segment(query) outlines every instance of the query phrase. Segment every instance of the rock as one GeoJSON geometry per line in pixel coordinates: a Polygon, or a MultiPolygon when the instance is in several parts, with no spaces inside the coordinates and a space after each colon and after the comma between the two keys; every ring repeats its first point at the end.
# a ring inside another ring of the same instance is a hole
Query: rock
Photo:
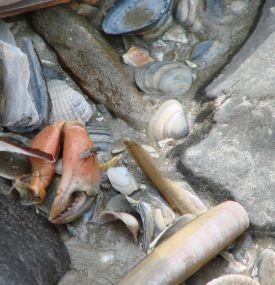
{"type": "Polygon", "coordinates": [[[115,51],[93,26],[85,19],[64,6],[60,6],[55,8],[43,10],[33,13],[32,20],[32,26],[49,44],[56,52],[60,62],[70,73],[85,92],[95,101],[103,103],[116,115],[139,129],[145,128],[145,119],[144,117],[146,113],[142,96],[138,92],[137,88],[132,85],[128,75],[119,56],[115,51]]]}
{"type": "MultiPolygon", "coordinates": [[[[65,273],[69,269],[70,259],[67,250],[61,241],[55,228],[44,218],[36,214],[33,209],[27,208],[22,206],[18,203],[0,194],[0,230],[1,234],[0,245],[0,285],[13,285],[17,284],[24,285],[55,285],[58,281],[65,273]]],[[[5,186],[1,181],[1,190],[5,186]]]]}
{"type": "Polygon", "coordinates": [[[206,96],[216,99],[216,108],[213,118],[213,126],[208,135],[196,144],[186,149],[182,154],[180,167],[182,172],[190,178],[196,185],[199,192],[204,196],[206,192],[216,203],[229,199],[235,200],[242,204],[248,212],[253,230],[256,234],[275,233],[275,206],[274,201],[275,197],[274,184],[275,180],[274,173],[274,134],[271,129],[274,124],[274,97],[275,91],[274,78],[275,72],[274,47],[275,35],[274,29],[275,19],[270,9],[274,1],[267,1],[260,21],[256,29],[245,45],[219,77],[206,88],[206,96]],[[265,27],[273,27],[268,33],[265,27]]]}

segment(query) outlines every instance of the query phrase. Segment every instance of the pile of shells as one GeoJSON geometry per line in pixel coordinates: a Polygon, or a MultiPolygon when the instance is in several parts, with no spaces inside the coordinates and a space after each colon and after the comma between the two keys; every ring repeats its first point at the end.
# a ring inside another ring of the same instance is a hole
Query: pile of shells
{"type": "Polygon", "coordinates": [[[136,83],[141,90],[148,93],[167,94],[171,96],[177,96],[182,95],[188,92],[192,85],[192,74],[189,68],[183,63],[170,61],[167,62],[158,62],[150,63],[141,67],[136,71],[135,75],[135,79],[136,83]]]}

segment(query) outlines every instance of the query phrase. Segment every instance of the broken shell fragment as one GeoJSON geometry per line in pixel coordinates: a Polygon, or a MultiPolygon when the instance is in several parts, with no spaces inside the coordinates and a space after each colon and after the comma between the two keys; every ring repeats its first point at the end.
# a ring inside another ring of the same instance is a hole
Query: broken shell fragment
{"type": "Polygon", "coordinates": [[[155,226],[155,230],[158,232],[159,232],[163,231],[166,227],[165,220],[164,222],[164,217],[163,217],[161,209],[157,208],[158,209],[153,209],[154,222],[155,226]]]}
{"type": "Polygon", "coordinates": [[[153,115],[148,124],[147,131],[148,138],[151,144],[156,145],[157,142],[169,138],[175,139],[176,140],[182,138],[188,134],[189,130],[188,123],[182,107],[180,103],[176,100],[172,99],[163,103],[159,108],[153,115]]]}
{"type": "Polygon", "coordinates": [[[144,31],[146,29],[150,28],[158,23],[161,19],[163,15],[167,12],[170,7],[172,0],[137,0],[123,0],[116,3],[113,8],[110,9],[104,19],[102,26],[105,33],[114,35],[131,33],[144,31]]]}
{"type": "Polygon", "coordinates": [[[120,194],[117,195],[110,199],[106,207],[106,209],[110,211],[121,212],[134,213],[136,212],[131,205],[127,200],[126,197],[120,194]]]}
{"type": "Polygon", "coordinates": [[[261,285],[270,285],[274,284],[275,276],[275,252],[271,249],[265,249],[260,253],[259,257],[257,267],[258,265],[258,277],[261,285]]]}
{"type": "Polygon", "coordinates": [[[131,195],[134,191],[138,190],[138,185],[131,173],[129,172],[127,168],[123,167],[111,167],[107,169],[107,174],[111,184],[116,190],[125,195],[131,195]]]}
{"type": "Polygon", "coordinates": [[[122,56],[124,63],[130,65],[134,67],[137,67],[148,63],[153,60],[149,55],[149,52],[143,48],[137,47],[132,47],[127,51],[127,53],[122,56]]]}
{"type": "Polygon", "coordinates": [[[97,221],[99,224],[103,224],[118,220],[122,221],[130,231],[132,234],[136,243],[137,239],[139,231],[139,225],[137,219],[133,216],[127,213],[110,211],[104,211],[98,216],[97,221]]]}
{"type": "Polygon", "coordinates": [[[157,62],[149,63],[143,66],[136,70],[135,76],[135,80],[137,85],[142,91],[150,93],[154,93],[167,94],[171,96],[178,96],[183,95],[188,92],[192,85],[193,78],[189,67],[184,64],[179,62],[167,61],[157,62]]]}
{"type": "Polygon", "coordinates": [[[88,102],[84,98],[83,96],[71,88],[66,82],[59,80],[51,80],[47,82],[52,108],[49,118],[49,123],[51,124],[57,121],[62,120],[77,120],[85,124],[92,116],[92,110],[88,102]]]}
{"type": "Polygon", "coordinates": [[[226,247],[248,228],[249,222],[248,215],[241,205],[232,201],[227,201],[209,210],[193,220],[173,235],[167,240],[158,246],[123,278],[117,285],[138,285],[140,284],[147,285],[151,284],[174,285],[180,284],[188,278],[226,247]]]}
{"type": "Polygon", "coordinates": [[[207,285],[260,285],[258,282],[249,277],[243,275],[231,274],[233,275],[228,275],[224,276],[214,279],[206,284],[207,285]]]}

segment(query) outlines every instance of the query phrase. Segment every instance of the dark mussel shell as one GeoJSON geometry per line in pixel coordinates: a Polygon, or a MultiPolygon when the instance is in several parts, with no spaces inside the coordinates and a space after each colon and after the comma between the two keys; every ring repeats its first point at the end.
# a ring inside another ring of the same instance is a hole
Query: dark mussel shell
{"type": "Polygon", "coordinates": [[[136,32],[140,32],[157,24],[162,17],[169,9],[172,1],[170,0],[120,0],[113,8],[109,10],[103,21],[103,29],[105,33],[114,35],[132,33],[136,32]]]}

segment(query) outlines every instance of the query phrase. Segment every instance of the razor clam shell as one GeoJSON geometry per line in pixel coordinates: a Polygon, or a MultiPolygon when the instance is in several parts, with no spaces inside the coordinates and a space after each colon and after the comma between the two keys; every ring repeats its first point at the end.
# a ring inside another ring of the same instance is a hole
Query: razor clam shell
{"type": "MultiPolygon", "coordinates": [[[[36,129],[48,118],[49,108],[49,103],[48,92],[45,80],[38,56],[34,48],[32,41],[28,38],[24,37],[20,45],[21,50],[27,55],[29,64],[30,72],[30,81],[28,89],[35,103],[37,112],[38,112],[39,118],[36,124],[32,126],[32,129],[36,129]]],[[[32,130],[28,127],[24,128],[26,129],[21,128],[21,131],[28,131],[32,130]]]]}
{"type": "Polygon", "coordinates": [[[275,254],[274,250],[270,249],[264,249],[259,255],[257,267],[258,267],[258,278],[261,285],[272,285],[274,284],[275,276],[275,254]]]}
{"type": "Polygon", "coordinates": [[[243,275],[233,274],[231,275],[227,275],[214,279],[206,284],[207,285],[260,285],[258,282],[249,277],[243,275]]]}
{"type": "Polygon", "coordinates": [[[149,248],[150,244],[154,237],[154,217],[152,209],[149,204],[144,202],[135,200],[130,197],[126,196],[127,201],[128,201],[133,208],[138,212],[141,218],[143,226],[143,230],[142,243],[144,252],[148,253],[147,252],[149,248]]]}
{"type": "Polygon", "coordinates": [[[149,63],[137,69],[135,73],[135,80],[138,87],[143,91],[149,93],[164,94],[168,94],[172,96],[176,96],[183,95],[188,92],[192,85],[193,78],[189,67],[184,64],[179,62],[167,61],[157,62],[149,63]]]}
{"type": "Polygon", "coordinates": [[[131,195],[134,191],[138,190],[138,185],[133,176],[128,170],[126,167],[109,167],[107,170],[107,175],[111,184],[113,187],[115,189],[121,193],[125,195],[131,195]]]}
{"type": "Polygon", "coordinates": [[[80,121],[84,124],[89,121],[92,116],[92,110],[89,104],[82,95],[77,92],[69,86],[66,82],[59,80],[51,80],[47,82],[47,84],[49,93],[51,101],[52,109],[50,113],[49,119],[49,123],[51,124],[57,121],[62,120],[76,120],[80,121]]]}
{"type": "Polygon", "coordinates": [[[28,128],[29,131],[33,130],[37,125],[39,118],[34,101],[28,90],[28,86],[30,81],[30,73],[27,56],[18,48],[2,41],[0,41],[0,61],[2,61],[3,82],[1,107],[2,119],[2,125],[15,132],[21,132],[23,128],[28,128]]]}
{"type": "Polygon", "coordinates": [[[121,212],[104,211],[97,217],[97,221],[99,224],[103,224],[114,221],[119,220],[123,222],[133,235],[134,239],[134,240],[136,243],[139,231],[139,225],[137,219],[133,216],[129,214],[121,212]]]}
{"type": "Polygon", "coordinates": [[[148,124],[147,131],[148,138],[151,144],[155,144],[159,141],[169,138],[176,140],[182,138],[188,134],[189,130],[187,120],[181,105],[177,100],[172,99],[163,103],[159,108],[153,115],[148,124]]]}

